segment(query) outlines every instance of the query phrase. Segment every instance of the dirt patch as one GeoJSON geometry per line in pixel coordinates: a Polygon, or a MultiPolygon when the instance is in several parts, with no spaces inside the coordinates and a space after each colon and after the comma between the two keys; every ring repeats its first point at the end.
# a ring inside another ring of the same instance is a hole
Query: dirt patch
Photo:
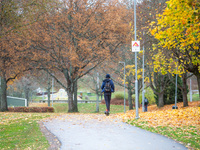
{"type": "Polygon", "coordinates": [[[50,145],[51,146],[47,149],[50,150],[59,150],[61,146],[61,143],[58,138],[47,129],[44,125],[42,121],[41,121],[39,122],[38,122],[42,133],[44,134],[50,145]]]}
{"type": "MultiPolygon", "coordinates": [[[[110,104],[113,105],[124,105],[124,99],[118,99],[114,98],[113,100],[112,98],[110,104]]],[[[104,99],[100,102],[103,104],[105,104],[105,100],[104,99]]],[[[128,106],[128,101],[126,99],[126,106],[128,106]]]]}

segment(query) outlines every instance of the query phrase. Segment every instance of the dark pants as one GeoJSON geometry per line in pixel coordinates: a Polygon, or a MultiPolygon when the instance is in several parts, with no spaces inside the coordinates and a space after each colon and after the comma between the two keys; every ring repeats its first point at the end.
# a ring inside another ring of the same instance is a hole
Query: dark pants
{"type": "Polygon", "coordinates": [[[143,111],[147,112],[147,110],[148,104],[147,104],[145,105],[144,106],[145,110],[143,111]]]}
{"type": "Polygon", "coordinates": [[[110,111],[110,105],[111,97],[111,93],[104,93],[104,97],[106,105],[107,110],[110,111]]]}

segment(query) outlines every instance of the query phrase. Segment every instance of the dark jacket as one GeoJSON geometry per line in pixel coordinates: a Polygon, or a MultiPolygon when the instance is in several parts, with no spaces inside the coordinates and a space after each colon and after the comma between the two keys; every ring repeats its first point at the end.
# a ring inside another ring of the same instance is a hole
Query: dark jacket
{"type": "Polygon", "coordinates": [[[105,93],[105,87],[104,89],[106,82],[110,81],[111,88],[111,92],[114,92],[115,89],[113,81],[110,79],[105,79],[105,81],[104,79],[101,87],[103,93],[104,91],[105,93]]]}

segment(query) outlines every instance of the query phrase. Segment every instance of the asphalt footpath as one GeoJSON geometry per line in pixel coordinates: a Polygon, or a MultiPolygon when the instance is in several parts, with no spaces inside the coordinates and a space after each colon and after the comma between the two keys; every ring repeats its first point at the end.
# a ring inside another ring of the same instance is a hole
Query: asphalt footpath
{"type": "Polygon", "coordinates": [[[57,118],[45,120],[43,123],[46,128],[53,134],[58,138],[61,143],[60,150],[184,150],[188,149],[181,144],[173,140],[161,135],[153,133],[147,131],[130,125],[122,122],[121,119],[117,118],[113,115],[108,116],[108,117],[102,114],[65,114],[67,115],[58,116],[57,118]]]}

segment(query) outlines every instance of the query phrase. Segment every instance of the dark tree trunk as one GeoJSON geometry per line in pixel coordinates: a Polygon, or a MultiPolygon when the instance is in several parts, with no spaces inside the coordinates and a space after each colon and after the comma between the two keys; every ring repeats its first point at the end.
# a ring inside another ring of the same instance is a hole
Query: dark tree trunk
{"type": "Polygon", "coordinates": [[[7,87],[6,78],[5,77],[1,77],[1,110],[2,112],[7,111],[8,111],[7,102],[7,87]]]}
{"type": "Polygon", "coordinates": [[[48,107],[50,107],[50,89],[52,88],[48,88],[47,90],[48,94],[48,107]]]}
{"type": "Polygon", "coordinates": [[[68,98],[68,112],[74,112],[74,108],[73,97],[73,91],[69,89],[67,90],[68,98]]]}
{"type": "Polygon", "coordinates": [[[164,105],[164,96],[163,98],[164,94],[163,92],[159,93],[158,94],[158,107],[163,107],[164,105]]]}
{"type": "Polygon", "coordinates": [[[96,112],[99,112],[99,91],[98,82],[96,85],[96,94],[97,98],[96,103],[96,112]]]}
{"type": "Polygon", "coordinates": [[[189,106],[188,105],[187,92],[187,73],[186,73],[182,75],[182,79],[183,83],[181,91],[182,91],[183,101],[183,107],[189,106]]]}
{"type": "MultiPolygon", "coordinates": [[[[1,97],[2,93],[2,88],[0,88],[0,110],[1,112],[1,107],[2,95],[1,97]]],[[[0,83],[1,81],[1,76],[0,78],[0,83]]],[[[1,82],[0,84],[1,86],[1,82]]]]}
{"type": "Polygon", "coordinates": [[[74,98],[73,102],[74,106],[73,104],[73,110],[74,112],[78,112],[78,107],[77,103],[78,105],[77,100],[77,81],[75,81],[73,85],[74,91],[73,89],[74,93],[74,98]]]}
{"type": "Polygon", "coordinates": [[[129,110],[132,110],[133,109],[132,96],[131,83],[132,82],[128,82],[128,98],[129,106],[129,110]]]}

